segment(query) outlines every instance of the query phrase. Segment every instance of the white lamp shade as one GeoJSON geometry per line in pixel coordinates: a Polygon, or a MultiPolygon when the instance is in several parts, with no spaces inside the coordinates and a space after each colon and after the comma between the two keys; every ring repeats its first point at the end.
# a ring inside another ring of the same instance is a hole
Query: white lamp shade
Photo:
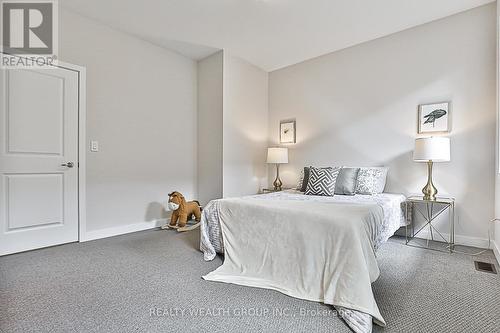
{"type": "Polygon", "coordinates": [[[447,137],[431,137],[429,138],[419,138],[415,140],[415,147],[413,157],[414,161],[421,162],[433,161],[434,162],[443,162],[450,161],[450,139],[447,137]]]}
{"type": "Polygon", "coordinates": [[[288,148],[268,148],[267,155],[267,163],[271,163],[278,164],[288,163],[288,148]]]}

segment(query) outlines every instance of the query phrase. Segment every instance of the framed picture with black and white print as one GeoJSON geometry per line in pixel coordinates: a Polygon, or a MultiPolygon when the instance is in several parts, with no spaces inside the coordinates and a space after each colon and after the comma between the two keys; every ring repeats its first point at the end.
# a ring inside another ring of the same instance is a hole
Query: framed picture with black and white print
{"type": "Polygon", "coordinates": [[[440,102],[442,103],[426,104],[419,105],[418,116],[418,134],[433,133],[447,133],[451,131],[450,117],[450,113],[451,109],[450,106],[451,102],[440,102]]]}
{"type": "Polygon", "coordinates": [[[281,121],[280,124],[280,143],[296,143],[296,124],[295,120],[287,120],[285,121],[281,121]]]}

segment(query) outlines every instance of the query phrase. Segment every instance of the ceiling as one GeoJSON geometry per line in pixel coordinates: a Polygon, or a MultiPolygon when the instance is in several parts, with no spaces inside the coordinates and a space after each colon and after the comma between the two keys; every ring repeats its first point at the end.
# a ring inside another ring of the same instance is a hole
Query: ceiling
{"type": "Polygon", "coordinates": [[[186,55],[194,59],[199,59],[212,53],[217,49],[224,49],[268,71],[274,70],[331,52],[380,37],[495,1],[493,0],[273,0],[60,0],[60,5],[110,26],[186,55]]]}

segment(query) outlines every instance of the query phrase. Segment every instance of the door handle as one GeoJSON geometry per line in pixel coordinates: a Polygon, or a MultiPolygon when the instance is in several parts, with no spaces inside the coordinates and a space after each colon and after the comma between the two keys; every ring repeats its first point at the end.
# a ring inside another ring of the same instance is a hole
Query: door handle
{"type": "Polygon", "coordinates": [[[69,162],[61,164],[61,166],[66,166],[64,167],[72,168],[74,167],[74,163],[72,162],[69,162]]]}

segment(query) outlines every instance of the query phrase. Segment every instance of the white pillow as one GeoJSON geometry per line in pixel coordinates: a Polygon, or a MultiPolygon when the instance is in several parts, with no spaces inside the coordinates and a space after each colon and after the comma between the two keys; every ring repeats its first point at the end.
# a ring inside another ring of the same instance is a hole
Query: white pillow
{"type": "Polygon", "coordinates": [[[356,194],[368,194],[370,195],[383,193],[385,187],[388,170],[388,168],[384,167],[361,167],[358,176],[356,188],[356,194]]]}

